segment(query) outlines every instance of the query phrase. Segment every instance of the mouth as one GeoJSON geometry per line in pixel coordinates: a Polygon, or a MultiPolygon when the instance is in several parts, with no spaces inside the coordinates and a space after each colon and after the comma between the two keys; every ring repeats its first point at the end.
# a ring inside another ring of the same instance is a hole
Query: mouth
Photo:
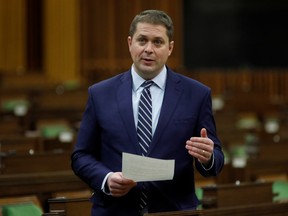
{"type": "Polygon", "coordinates": [[[153,59],[149,58],[142,58],[142,61],[149,63],[155,61],[153,59]]]}

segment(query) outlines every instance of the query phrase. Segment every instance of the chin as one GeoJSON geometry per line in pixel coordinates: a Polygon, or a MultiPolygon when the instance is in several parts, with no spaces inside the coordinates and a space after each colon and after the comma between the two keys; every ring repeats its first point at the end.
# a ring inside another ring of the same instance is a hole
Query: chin
{"type": "Polygon", "coordinates": [[[140,67],[141,71],[148,73],[155,73],[156,70],[158,70],[155,66],[149,65],[141,65],[140,67]]]}

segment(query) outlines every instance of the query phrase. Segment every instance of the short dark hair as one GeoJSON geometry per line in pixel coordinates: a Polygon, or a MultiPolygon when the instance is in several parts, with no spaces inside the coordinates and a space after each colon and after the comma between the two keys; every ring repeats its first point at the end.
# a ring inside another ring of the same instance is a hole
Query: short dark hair
{"type": "Polygon", "coordinates": [[[137,25],[139,22],[152,24],[157,25],[161,25],[165,27],[166,28],[166,32],[170,42],[171,40],[172,42],[174,31],[174,29],[172,20],[164,11],[158,10],[146,10],[144,11],[143,11],[134,17],[133,21],[131,23],[129,31],[129,36],[131,36],[131,37],[135,34],[137,26],[137,25]]]}

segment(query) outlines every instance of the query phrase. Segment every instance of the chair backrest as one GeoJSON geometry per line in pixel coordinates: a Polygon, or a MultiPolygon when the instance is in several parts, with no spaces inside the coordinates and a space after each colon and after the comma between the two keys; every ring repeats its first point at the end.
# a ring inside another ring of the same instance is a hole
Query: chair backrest
{"type": "MultiPolygon", "coordinates": [[[[0,198],[0,216],[2,212],[2,216],[8,216],[6,215],[13,216],[18,216],[17,212],[19,212],[23,211],[23,214],[20,213],[19,215],[24,216],[24,210],[28,212],[32,211],[39,212],[38,210],[40,210],[41,214],[43,212],[41,203],[40,202],[37,196],[33,195],[29,196],[10,197],[6,197],[0,198]],[[27,210],[30,209],[32,210],[27,210]]],[[[32,214],[29,216],[34,216],[34,215],[38,216],[40,214],[38,213],[36,214],[32,214]]]]}
{"type": "Polygon", "coordinates": [[[38,206],[33,203],[22,203],[20,204],[10,204],[2,206],[2,216],[41,216],[43,212],[42,211],[38,206]]]}

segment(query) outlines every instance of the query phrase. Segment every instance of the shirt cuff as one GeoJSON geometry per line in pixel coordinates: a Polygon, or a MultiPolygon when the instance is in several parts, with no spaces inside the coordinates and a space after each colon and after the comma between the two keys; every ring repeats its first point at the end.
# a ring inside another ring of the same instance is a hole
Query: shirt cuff
{"type": "Polygon", "coordinates": [[[114,172],[109,172],[105,177],[102,183],[101,189],[103,193],[105,193],[107,195],[111,195],[111,194],[108,187],[106,186],[107,184],[106,183],[109,176],[109,175],[113,173],[114,172]]]}
{"type": "Polygon", "coordinates": [[[210,171],[208,170],[212,169],[212,168],[214,164],[214,154],[212,154],[211,159],[208,165],[205,165],[201,163],[202,166],[205,171],[210,171]]]}

